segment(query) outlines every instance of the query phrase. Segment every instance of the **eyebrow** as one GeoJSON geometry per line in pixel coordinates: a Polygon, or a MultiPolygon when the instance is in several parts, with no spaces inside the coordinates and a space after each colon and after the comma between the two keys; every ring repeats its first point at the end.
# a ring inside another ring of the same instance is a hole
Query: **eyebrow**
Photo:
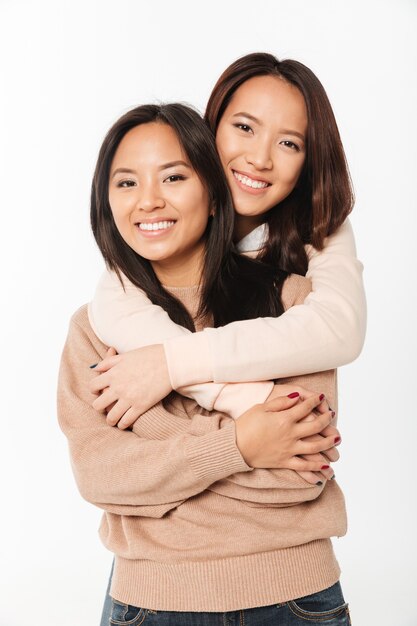
{"type": "Polygon", "coordinates": [[[181,165],[189,169],[191,169],[190,165],[186,163],[187,162],[180,160],[176,160],[178,161],[174,161],[166,163],[160,166],[158,169],[160,171],[181,165]]]}
{"type": "Polygon", "coordinates": [[[261,125],[261,123],[259,119],[252,115],[246,112],[239,112],[235,114],[234,113],[233,117],[238,117],[243,116],[261,125]]]}
{"type": "MultiPolygon", "coordinates": [[[[262,125],[262,123],[259,119],[252,115],[246,112],[239,112],[235,114],[234,113],[233,117],[238,117],[242,116],[247,118],[251,120],[260,125],[262,125]]],[[[301,133],[297,131],[290,129],[281,129],[280,132],[285,134],[289,134],[295,136],[299,138],[304,142],[305,142],[305,136],[301,133]]]]}
{"type": "MultiPolygon", "coordinates": [[[[157,168],[160,171],[181,165],[190,169],[191,169],[190,165],[185,162],[181,160],[177,160],[179,161],[174,161],[163,164],[157,168]]],[[[136,174],[135,170],[128,168],[121,167],[114,170],[112,174],[112,179],[116,175],[121,173],[126,174],[136,174]]]]}

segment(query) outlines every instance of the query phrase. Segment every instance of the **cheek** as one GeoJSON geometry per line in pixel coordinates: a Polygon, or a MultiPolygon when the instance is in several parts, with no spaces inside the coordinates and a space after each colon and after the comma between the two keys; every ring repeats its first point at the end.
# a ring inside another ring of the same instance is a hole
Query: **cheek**
{"type": "Polygon", "coordinates": [[[301,173],[305,159],[298,160],[297,158],[297,162],[290,160],[283,162],[279,167],[278,171],[282,172],[281,173],[281,180],[289,186],[295,186],[301,173]]]}
{"type": "Polygon", "coordinates": [[[236,137],[226,131],[219,131],[216,140],[216,145],[220,158],[220,160],[224,168],[238,150],[238,146],[237,144],[236,137]]]}

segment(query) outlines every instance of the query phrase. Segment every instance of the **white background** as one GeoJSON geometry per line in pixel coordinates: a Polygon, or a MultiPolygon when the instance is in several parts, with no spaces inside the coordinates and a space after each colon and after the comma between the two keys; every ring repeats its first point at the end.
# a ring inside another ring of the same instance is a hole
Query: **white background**
{"type": "Polygon", "coordinates": [[[1,310],[2,427],[0,441],[1,485],[0,626],[46,625],[98,626],[111,559],[97,538],[100,512],[80,498],[73,481],[65,440],[56,422],[55,393],[58,364],[70,314],[90,298],[103,264],[89,230],[89,188],[98,148],[109,125],[131,106],[156,99],[189,101],[202,109],[219,73],[238,56],[259,49],[302,61],[314,70],[325,86],[335,110],[356,187],[357,203],[352,216],[359,256],[364,263],[369,309],[368,339],[360,359],[340,371],[340,426],[343,434],[342,459],[335,468],[347,499],[350,523],[349,535],[334,544],[343,572],[342,581],[355,626],[411,626],[417,624],[416,589],[416,383],[416,280],[415,276],[417,65],[417,3],[412,0],[285,0],[203,2],[168,1],[46,1],[0,0],[1,132],[0,176],[2,300],[1,310]]]}

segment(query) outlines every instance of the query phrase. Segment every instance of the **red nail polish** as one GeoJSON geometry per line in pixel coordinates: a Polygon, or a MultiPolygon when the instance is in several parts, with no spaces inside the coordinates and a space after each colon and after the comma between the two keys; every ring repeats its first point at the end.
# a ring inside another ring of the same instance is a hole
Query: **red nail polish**
{"type": "Polygon", "coordinates": [[[325,470],[330,468],[330,466],[328,465],[323,465],[321,468],[321,470],[325,470]]]}
{"type": "Polygon", "coordinates": [[[340,442],[341,441],[341,437],[339,436],[335,438],[334,443],[336,444],[340,442]]]}
{"type": "Polygon", "coordinates": [[[320,401],[323,401],[325,397],[324,393],[323,395],[322,393],[319,397],[320,401]]]}
{"type": "Polygon", "coordinates": [[[287,397],[292,399],[298,397],[299,397],[299,393],[297,392],[292,392],[290,395],[289,393],[287,397]]]}

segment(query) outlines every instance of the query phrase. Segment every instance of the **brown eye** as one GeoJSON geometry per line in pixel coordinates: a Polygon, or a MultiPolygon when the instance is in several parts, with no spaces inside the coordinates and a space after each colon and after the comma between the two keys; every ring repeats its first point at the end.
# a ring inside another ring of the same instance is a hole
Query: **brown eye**
{"type": "Polygon", "coordinates": [[[252,128],[248,125],[246,124],[238,123],[233,125],[240,130],[241,130],[246,133],[252,132],[252,128]]]}
{"type": "Polygon", "coordinates": [[[122,180],[117,183],[117,187],[122,188],[133,187],[135,184],[135,182],[131,180],[122,180]]]}
{"type": "Polygon", "coordinates": [[[186,177],[182,175],[171,175],[164,180],[164,182],[175,182],[179,181],[187,179],[186,178],[186,177]]]}
{"type": "Polygon", "coordinates": [[[293,142],[288,140],[283,140],[285,141],[280,142],[280,144],[290,148],[298,152],[300,151],[300,147],[293,142]]]}

